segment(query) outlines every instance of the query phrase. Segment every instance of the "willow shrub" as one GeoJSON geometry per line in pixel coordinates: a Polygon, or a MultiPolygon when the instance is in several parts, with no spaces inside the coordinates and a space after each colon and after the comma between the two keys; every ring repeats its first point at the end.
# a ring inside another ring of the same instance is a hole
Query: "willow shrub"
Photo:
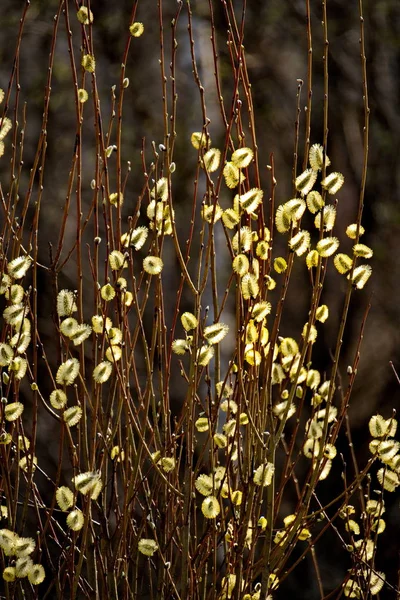
{"type": "MultiPolygon", "coordinates": [[[[164,27],[159,28],[160,97],[164,128],[162,138],[132,149],[134,168],[123,153],[125,96],[139,38],[146,35],[146,7],[141,7],[143,24],[136,19],[136,3],[121,35],[125,42],[118,81],[110,81],[111,100],[102,102],[96,77],[96,8],[61,2],[54,20],[42,124],[32,167],[28,174],[23,163],[26,108],[19,87],[20,52],[29,5],[23,11],[9,88],[2,92],[0,144],[2,166],[1,285],[1,507],[0,554],[3,598],[73,598],[258,599],[275,598],[305,556],[312,562],[319,598],[327,592],[352,598],[367,598],[390,585],[375,567],[380,534],[385,528],[385,494],[399,486],[400,456],[393,416],[370,415],[371,459],[329,487],[332,465],[344,468],[336,446],[348,424],[347,415],[360,352],[363,322],[353,362],[341,376],[339,366],[350,302],[368,286],[372,249],[362,243],[362,215],[368,151],[368,105],[363,20],[360,28],[364,108],[364,158],[358,210],[344,231],[339,231],[340,197],[347,183],[329,159],[328,116],[328,51],[318,58],[324,65],[323,140],[312,139],[312,27],[307,19],[308,56],[307,111],[297,121],[291,199],[278,194],[273,157],[260,160],[251,88],[242,41],[246,23],[236,19],[231,0],[222,4],[226,22],[231,91],[223,97],[217,36],[210,2],[210,41],[224,138],[216,144],[196,55],[197,43],[190,3],[178,2],[170,30],[171,50],[166,50],[164,27]],[[46,212],[52,199],[45,194],[50,177],[45,170],[50,108],[58,90],[52,72],[60,29],[67,31],[69,74],[75,101],[69,109],[75,117],[74,152],[61,158],[69,167],[66,182],[51,176],[51,195],[63,184],[65,191],[56,245],[39,257],[40,239],[46,240],[46,212]],[[185,35],[199,104],[196,131],[177,136],[180,101],[176,89],[180,74],[175,62],[185,35]],[[315,343],[330,316],[323,294],[328,266],[343,306],[328,372],[315,368],[315,343]],[[318,544],[330,532],[340,540],[346,566],[339,587],[324,579],[319,568],[318,544]],[[304,275],[303,297],[308,305],[300,330],[291,331],[284,314],[294,268],[304,275]],[[193,161],[192,193],[183,206],[176,191],[183,165],[173,159],[177,147],[193,161]],[[44,293],[53,310],[45,319],[38,317],[44,293]],[[50,437],[59,450],[52,463],[45,460],[50,437]],[[320,489],[331,490],[329,502],[320,502],[320,489]],[[42,272],[52,284],[39,290],[42,272]],[[374,464],[373,485],[364,480],[374,464]],[[22,175],[30,182],[23,192],[22,175]]],[[[323,2],[323,35],[328,40],[327,8],[323,2]]],[[[162,3],[157,8],[163,26],[162,3]]]]}

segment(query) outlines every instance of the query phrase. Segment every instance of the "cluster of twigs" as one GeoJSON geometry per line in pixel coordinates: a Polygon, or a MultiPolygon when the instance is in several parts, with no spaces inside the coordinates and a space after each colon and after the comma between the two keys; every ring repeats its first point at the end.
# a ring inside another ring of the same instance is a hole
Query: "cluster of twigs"
{"type": "Polygon", "coordinates": [[[371,459],[360,469],[352,450],[354,477],[333,486],[329,503],[319,501],[320,486],[329,486],[332,463],[347,474],[335,447],[344,430],[351,445],[348,409],[359,360],[367,307],[353,361],[342,380],[339,365],[350,303],[369,280],[371,249],[360,241],[368,151],[368,100],[361,0],[359,6],[364,108],[364,161],[358,209],[339,254],[335,227],[343,176],[332,169],[328,156],[328,23],[326,2],[322,2],[324,86],[323,139],[311,144],[313,47],[310,0],[306,0],[308,56],[307,109],[303,120],[300,98],[304,82],[299,81],[291,200],[277,195],[273,153],[266,168],[260,166],[254,108],[245,52],[245,1],[238,17],[231,0],[208,4],[216,94],[225,137],[216,144],[211,140],[214,124],[207,115],[207,90],[202,85],[191,2],[178,1],[170,30],[166,28],[162,0],[158,0],[160,78],[164,133],[158,142],[143,141],[132,182],[132,166],[123,155],[125,96],[136,45],[146,33],[146,7],[141,7],[143,24],[137,20],[138,1],[127,19],[119,81],[112,83],[110,108],[99,92],[93,32],[96,26],[96,7],[60,0],[53,26],[41,129],[27,187],[23,189],[26,106],[19,82],[20,54],[30,3],[24,4],[11,77],[1,105],[1,282],[1,495],[0,564],[3,575],[1,598],[88,598],[263,599],[277,595],[306,555],[312,560],[318,597],[370,597],[384,586],[394,589],[375,568],[378,535],[384,528],[384,500],[362,484],[374,463],[382,463],[377,475],[382,490],[393,491],[399,483],[395,418],[371,418],[371,459]],[[40,250],[50,198],[46,166],[49,108],[57,89],[52,77],[59,30],[66,31],[76,124],[57,241],[47,255],[40,250]],[[194,85],[199,95],[198,130],[182,140],[175,131],[185,99],[178,101],[180,23],[187,22],[194,85]],[[314,343],[330,312],[324,301],[324,282],[332,262],[343,307],[328,376],[315,368],[314,343]],[[316,546],[326,532],[333,532],[349,559],[339,585],[322,579],[316,546]],[[294,269],[303,270],[306,307],[303,330],[293,332],[285,321],[285,308],[294,269]],[[228,98],[221,85],[214,3],[224,12],[232,87],[228,98]],[[184,146],[194,167],[191,209],[182,206],[176,193],[181,167],[174,159],[177,145],[184,146]],[[53,308],[50,315],[40,313],[43,295],[53,308]],[[45,458],[48,447],[57,448],[57,457],[45,458]],[[93,170],[85,166],[89,155],[93,170]]]}

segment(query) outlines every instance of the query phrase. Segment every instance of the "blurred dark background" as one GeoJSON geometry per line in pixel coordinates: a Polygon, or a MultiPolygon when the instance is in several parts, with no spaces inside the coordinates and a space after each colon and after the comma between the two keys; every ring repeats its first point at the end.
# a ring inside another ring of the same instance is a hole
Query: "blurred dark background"
{"type": "MultiPolygon", "coordinates": [[[[399,342],[400,304],[399,238],[400,234],[400,5],[398,0],[364,0],[364,8],[370,115],[369,163],[363,222],[366,232],[362,241],[373,248],[373,276],[363,293],[355,293],[343,349],[342,375],[353,358],[363,315],[369,299],[372,303],[363,340],[360,366],[352,399],[350,417],[356,449],[361,463],[368,457],[368,417],[379,411],[387,418],[399,407],[399,387],[389,361],[400,370],[399,342]]],[[[268,187],[267,165],[274,154],[277,182],[277,204],[292,197],[291,179],[296,111],[297,79],[308,80],[305,0],[247,0],[244,44],[253,96],[263,186],[268,187]]],[[[337,230],[342,230],[356,218],[363,156],[362,140],[363,110],[358,2],[328,0],[329,60],[329,130],[328,153],[334,169],[344,173],[345,185],[339,196],[337,230]]],[[[146,34],[134,41],[126,71],[131,83],[126,92],[123,133],[123,160],[133,163],[126,196],[133,205],[143,183],[139,152],[144,136],[148,145],[164,141],[160,85],[157,2],[139,2],[136,20],[144,22],[146,34]]],[[[48,243],[57,240],[59,221],[67,187],[69,169],[75,138],[74,106],[65,26],[62,21],[57,40],[50,108],[43,211],[41,219],[40,250],[43,263],[48,262],[48,243]]],[[[29,9],[21,47],[20,72],[21,99],[27,102],[27,122],[21,195],[25,192],[41,125],[43,97],[54,16],[59,3],[54,0],[33,0],[29,9]]],[[[177,79],[178,104],[175,160],[179,177],[175,179],[175,206],[179,206],[181,223],[189,217],[196,155],[189,148],[190,133],[202,127],[198,90],[193,82],[185,6],[178,24],[177,79]]],[[[98,0],[91,3],[95,18],[93,30],[97,77],[104,119],[110,114],[111,86],[118,83],[121,62],[132,5],[128,0],[113,2],[98,0]]],[[[224,130],[216,100],[210,39],[210,22],[208,0],[195,0],[191,3],[199,73],[205,88],[211,136],[216,147],[224,141],[224,130]]],[[[311,0],[314,60],[312,126],[311,143],[322,142],[323,129],[322,3],[311,0]]],[[[0,36],[0,87],[7,89],[23,5],[22,0],[2,0],[0,36]]],[[[387,572],[394,583],[398,566],[399,501],[388,497],[388,527],[382,538],[377,567],[387,572]]],[[[343,282],[334,274],[329,272],[324,299],[332,312],[324,334],[325,352],[321,354],[321,368],[329,369],[329,348],[333,349],[343,295],[336,292],[343,282]]],[[[221,82],[226,104],[230,107],[232,84],[226,37],[227,26],[221,2],[214,0],[221,82]]],[[[293,335],[306,320],[300,309],[304,282],[301,275],[294,278],[284,316],[284,335],[293,335]]],[[[343,565],[331,560],[336,545],[339,553],[342,547],[333,539],[317,547],[331,589],[343,579],[343,565]]],[[[314,598],[312,566],[308,565],[281,591],[303,599],[314,598]]],[[[87,136],[84,159],[84,185],[89,190],[95,159],[91,146],[92,112],[89,101],[86,110],[87,136]]],[[[164,1],[167,70],[170,58],[170,23],[176,12],[176,1],[164,1]]],[[[74,45],[79,58],[80,28],[74,17],[75,7],[70,3],[74,45]]],[[[301,96],[300,150],[304,136],[304,113],[306,85],[301,96]]],[[[73,285],[74,271],[65,273],[65,286],[73,285]]],[[[0,177],[5,180],[8,168],[1,163],[0,177]]],[[[49,309],[44,298],[42,309],[44,316],[49,309]]],[[[241,2],[237,1],[237,18],[241,16],[241,2]]],[[[387,591],[381,597],[396,597],[387,591]]],[[[300,152],[299,171],[304,156],[300,152]]],[[[124,209],[129,215],[129,200],[124,209]]],[[[168,275],[173,283],[174,271],[168,275]]]]}

